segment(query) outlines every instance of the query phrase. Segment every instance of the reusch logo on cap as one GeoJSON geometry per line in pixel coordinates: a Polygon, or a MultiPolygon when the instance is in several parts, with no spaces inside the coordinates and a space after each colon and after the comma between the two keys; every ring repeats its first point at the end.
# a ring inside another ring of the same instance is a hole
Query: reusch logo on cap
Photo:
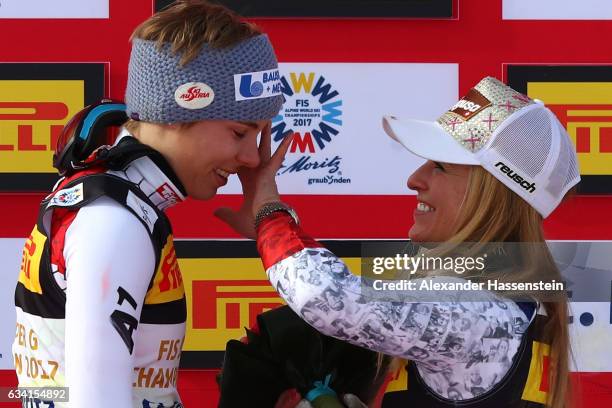
{"type": "Polygon", "coordinates": [[[492,105],[491,101],[490,101],[483,95],[475,89],[471,89],[468,94],[455,104],[449,111],[456,114],[466,121],[470,119],[478,113],[487,107],[492,105]]]}
{"type": "Polygon", "coordinates": [[[536,188],[535,183],[530,183],[522,177],[516,173],[516,171],[510,168],[500,161],[494,166],[503,172],[508,177],[518,184],[524,189],[528,192],[531,193],[535,192],[536,188]]]}

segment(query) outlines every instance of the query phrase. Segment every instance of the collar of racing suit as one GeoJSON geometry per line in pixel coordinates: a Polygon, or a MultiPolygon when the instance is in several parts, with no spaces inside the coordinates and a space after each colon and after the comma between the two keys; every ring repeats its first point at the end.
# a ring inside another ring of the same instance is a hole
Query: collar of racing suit
{"type": "MultiPolygon", "coordinates": [[[[135,183],[161,211],[185,200],[187,196],[186,192],[178,177],[164,158],[160,154],[140,157],[128,163],[126,167],[121,170],[108,170],[107,174],[112,174],[135,183]]],[[[114,146],[137,141],[127,130],[123,129],[115,142],[114,146]]]]}

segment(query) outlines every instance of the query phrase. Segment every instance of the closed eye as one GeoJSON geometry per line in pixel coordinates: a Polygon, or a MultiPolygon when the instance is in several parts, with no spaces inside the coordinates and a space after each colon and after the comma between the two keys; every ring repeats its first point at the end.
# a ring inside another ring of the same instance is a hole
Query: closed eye
{"type": "Polygon", "coordinates": [[[233,132],[235,136],[241,139],[245,137],[246,135],[246,133],[242,133],[235,130],[233,132]]]}

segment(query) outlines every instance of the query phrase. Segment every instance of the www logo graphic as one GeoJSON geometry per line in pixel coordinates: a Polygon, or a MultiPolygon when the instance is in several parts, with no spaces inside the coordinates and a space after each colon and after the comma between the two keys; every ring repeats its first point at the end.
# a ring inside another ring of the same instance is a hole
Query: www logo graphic
{"type": "Polygon", "coordinates": [[[318,75],[313,72],[307,73],[302,72],[298,73],[293,72],[281,78],[281,90],[285,98],[285,103],[279,115],[272,120],[274,124],[272,131],[274,141],[279,141],[287,134],[294,133],[292,144],[289,152],[314,153],[325,148],[340,132],[342,124],[342,100],[338,91],[322,75],[318,75]]]}

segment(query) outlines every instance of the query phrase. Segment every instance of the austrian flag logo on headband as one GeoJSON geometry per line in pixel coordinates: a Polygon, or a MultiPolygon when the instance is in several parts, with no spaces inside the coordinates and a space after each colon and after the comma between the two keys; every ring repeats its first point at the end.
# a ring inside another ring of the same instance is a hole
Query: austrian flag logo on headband
{"type": "Polygon", "coordinates": [[[274,69],[272,70],[246,73],[234,75],[235,91],[235,97],[236,101],[273,97],[281,94],[281,78],[278,69],[274,69]]]}
{"type": "Polygon", "coordinates": [[[175,92],[175,100],[178,105],[184,108],[193,110],[205,108],[213,102],[215,94],[212,88],[205,83],[197,82],[190,82],[179,86],[175,92]]]}

